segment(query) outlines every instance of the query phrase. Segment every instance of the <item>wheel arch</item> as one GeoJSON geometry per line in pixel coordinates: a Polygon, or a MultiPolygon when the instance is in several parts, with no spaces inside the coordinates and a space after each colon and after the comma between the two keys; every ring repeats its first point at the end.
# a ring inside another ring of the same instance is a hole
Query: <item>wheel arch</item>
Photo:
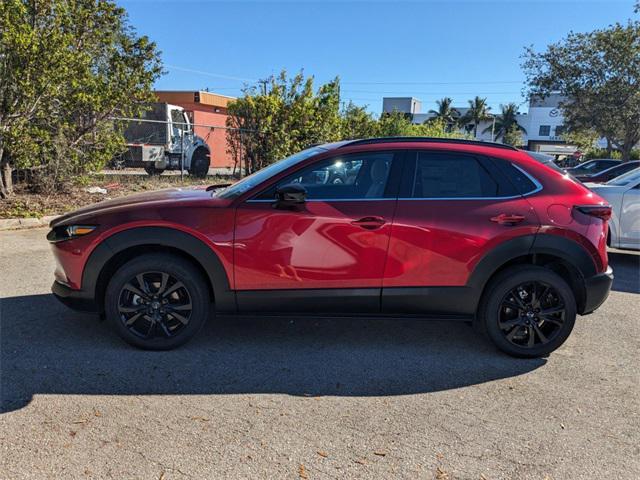
{"type": "Polygon", "coordinates": [[[487,254],[479,261],[470,278],[469,285],[475,293],[477,302],[481,299],[490,281],[502,271],[514,265],[525,264],[541,266],[548,268],[562,277],[569,285],[574,293],[579,313],[584,311],[586,300],[586,294],[585,279],[597,274],[596,265],[588,252],[576,242],[567,238],[548,234],[539,234],[520,237],[504,242],[487,254]]]}
{"type": "Polygon", "coordinates": [[[104,293],[110,277],[117,269],[129,260],[139,255],[154,252],[164,252],[176,255],[188,260],[201,271],[208,284],[217,311],[235,311],[235,297],[230,287],[227,275],[221,261],[213,250],[201,240],[188,233],[167,227],[137,227],[117,233],[107,238],[92,251],[83,271],[82,282],[82,289],[93,295],[98,311],[102,312],[104,293]]]}

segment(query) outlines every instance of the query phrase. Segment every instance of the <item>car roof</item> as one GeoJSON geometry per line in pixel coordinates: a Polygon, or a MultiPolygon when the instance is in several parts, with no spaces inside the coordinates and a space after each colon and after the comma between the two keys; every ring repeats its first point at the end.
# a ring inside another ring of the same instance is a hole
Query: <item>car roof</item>
{"type": "Polygon", "coordinates": [[[323,147],[330,149],[356,146],[361,145],[383,144],[392,143],[429,143],[452,144],[472,145],[505,149],[513,151],[518,151],[518,149],[509,145],[499,143],[465,139],[453,138],[425,137],[410,137],[403,136],[399,137],[381,137],[361,139],[350,140],[323,145],[323,147]]]}

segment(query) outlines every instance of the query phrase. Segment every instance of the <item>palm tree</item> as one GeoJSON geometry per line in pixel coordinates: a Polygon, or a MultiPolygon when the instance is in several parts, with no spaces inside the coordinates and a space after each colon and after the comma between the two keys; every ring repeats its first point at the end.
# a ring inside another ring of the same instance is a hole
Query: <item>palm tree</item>
{"type": "Polygon", "coordinates": [[[469,109],[460,120],[461,125],[473,124],[474,139],[477,135],[478,125],[482,122],[490,119],[491,117],[489,111],[491,107],[487,105],[487,99],[476,96],[473,100],[469,100],[469,109]]]}
{"type": "Polygon", "coordinates": [[[438,110],[430,110],[429,113],[433,114],[433,118],[442,120],[449,127],[456,122],[459,116],[459,112],[451,106],[453,100],[449,97],[445,97],[436,102],[438,106],[438,110]]]}
{"type": "Polygon", "coordinates": [[[503,137],[505,133],[514,128],[525,134],[528,132],[517,122],[518,106],[514,103],[510,103],[506,105],[500,105],[501,109],[501,113],[495,117],[495,124],[484,129],[483,133],[491,132],[493,128],[495,139],[503,137]]]}

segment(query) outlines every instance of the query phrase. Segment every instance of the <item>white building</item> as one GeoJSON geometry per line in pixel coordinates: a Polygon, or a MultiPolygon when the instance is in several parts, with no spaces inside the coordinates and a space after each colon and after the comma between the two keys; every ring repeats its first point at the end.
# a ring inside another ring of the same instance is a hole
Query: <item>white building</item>
{"type": "MultiPolygon", "coordinates": [[[[554,94],[544,99],[532,99],[529,103],[528,113],[520,113],[516,116],[518,123],[527,131],[523,136],[524,145],[529,150],[542,152],[554,155],[568,155],[576,151],[576,147],[566,144],[561,138],[564,120],[559,104],[563,98],[560,94],[554,94]]],[[[383,113],[390,113],[396,110],[410,115],[414,124],[421,124],[433,117],[432,113],[422,113],[420,100],[412,97],[384,97],[383,102],[383,113]]],[[[476,139],[484,141],[493,141],[491,130],[493,119],[479,124],[476,135],[476,139]]],[[[468,107],[453,107],[459,112],[460,116],[464,116],[469,109],[468,107]]],[[[473,134],[472,125],[461,129],[461,131],[473,134]]],[[[490,112],[495,115],[501,112],[490,112]]]]}

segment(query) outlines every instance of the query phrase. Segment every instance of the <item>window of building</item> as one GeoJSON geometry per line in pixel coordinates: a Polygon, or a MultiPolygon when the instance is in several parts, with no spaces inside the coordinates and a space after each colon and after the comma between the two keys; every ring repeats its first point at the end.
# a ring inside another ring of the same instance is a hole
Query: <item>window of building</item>
{"type": "Polygon", "coordinates": [[[413,185],[411,194],[411,198],[465,198],[494,197],[500,195],[498,184],[476,158],[465,155],[423,152],[419,152],[417,158],[413,185]]]}
{"type": "Polygon", "coordinates": [[[555,129],[555,134],[556,136],[560,136],[564,134],[566,129],[564,125],[557,125],[555,129]]]}
{"type": "Polygon", "coordinates": [[[550,125],[540,125],[539,130],[539,136],[549,136],[550,134],[550,125]]]}

